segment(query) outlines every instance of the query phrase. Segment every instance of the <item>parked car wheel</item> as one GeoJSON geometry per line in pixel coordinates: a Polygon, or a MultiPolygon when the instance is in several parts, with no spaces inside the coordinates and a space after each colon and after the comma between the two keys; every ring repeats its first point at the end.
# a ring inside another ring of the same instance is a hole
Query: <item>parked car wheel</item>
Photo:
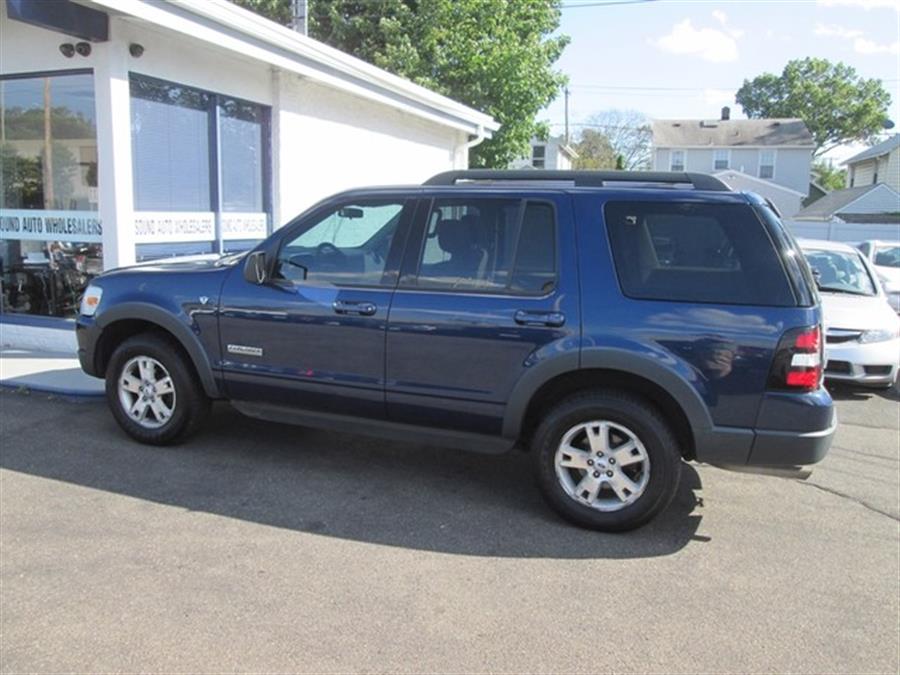
{"type": "Polygon", "coordinates": [[[569,521],[587,528],[611,532],[632,530],[644,524],[668,506],[677,490],[682,464],[676,438],[657,410],[636,396],[616,390],[599,390],[570,397],[551,410],[543,420],[534,436],[532,448],[535,457],[538,480],[545,498],[553,509],[569,521]]]}
{"type": "Polygon", "coordinates": [[[154,334],[142,334],[128,339],[114,351],[106,372],[106,396],[115,419],[130,436],[143,443],[158,445],[175,444],[185,439],[201,426],[210,409],[210,401],[198,383],[192,367],[174,342],[162,336],[154,334]]]}

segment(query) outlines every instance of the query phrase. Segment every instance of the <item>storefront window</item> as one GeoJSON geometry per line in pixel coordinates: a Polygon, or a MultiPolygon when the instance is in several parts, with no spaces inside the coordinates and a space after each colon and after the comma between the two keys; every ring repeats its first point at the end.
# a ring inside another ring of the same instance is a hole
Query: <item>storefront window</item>
{"type": "Polygon", "coordinates": [[[222,207],[224,211],[237,212],[263,212],[263,118],[261,106],[246,103],[232,99],[221,98],[220,128],[222,188],[222,207]]]}
{"type": "Polygon", "coordinates": [[[139,260],[176,255],[231,251],[249,247],[268,233],[268,217],[266,164],[268,160],[268,107],[137,74],[130,77],[137,256],[139,260]]]}
{"type": "Polygon", "coordinates": [[[208,94],[189,88],[136,76],[130,78],[135,209],[141,211],[210,211],[210,170],[208,125],[210,98],[208,94]]]}
{"type": "Polygon", "coordinates": [[[0,311],[65,316],[74,316],[80,296],[89,278],[102,271],[101,228],[97,212],[97,153],[93,77],[89,70],[63,73],[0,77],[0,257],[0,311]]]}

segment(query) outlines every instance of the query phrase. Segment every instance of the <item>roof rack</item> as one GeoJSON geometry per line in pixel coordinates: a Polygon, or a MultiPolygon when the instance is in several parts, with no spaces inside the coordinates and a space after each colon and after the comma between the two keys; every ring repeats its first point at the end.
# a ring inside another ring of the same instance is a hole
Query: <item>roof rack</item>
{"type": "Polygon", "coordinates": [[[436,186],[448,186],[463,182],[494,183],[514,182],[533,183],[551,182],[576,187],[622,187],[629,183],[657,186],[674,187],[680,185],[690,185],[696,190],[719,191],[732,191],[729,187],[719,179],[708,174],[685,172],[548,170],[507,170],[475,169],[449,171],[437,174],[426,181],[423,185],[436,186]]]}

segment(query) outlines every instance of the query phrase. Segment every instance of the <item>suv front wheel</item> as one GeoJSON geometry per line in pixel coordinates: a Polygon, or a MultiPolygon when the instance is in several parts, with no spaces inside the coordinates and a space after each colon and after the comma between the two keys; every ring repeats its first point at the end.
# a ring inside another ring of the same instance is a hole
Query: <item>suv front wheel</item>
{"type": "Polygon", "coordinates": [[[581,526],[602,531],[625,531],[640,527],[668,506],[677,490],[681,469],[681,458],[674,434],[655,408],[629,393],[615,390],[598,390],[576,395],[563,401],[546,415],[534,436],[532,449],[535,456],[538,479],[543,493],[550,506],[565,518],[581,526]]]}
{"type": "Polygon", "coordinates": [[[209,412],[210,401],[196,380],[193,369],[174,342],[159,334],[141,334],[128,339],[115,350],[106,369],[106,396],[115,419],[129,435],[140,442],[155,445],[177,444],[198,429],[209,412]]]}

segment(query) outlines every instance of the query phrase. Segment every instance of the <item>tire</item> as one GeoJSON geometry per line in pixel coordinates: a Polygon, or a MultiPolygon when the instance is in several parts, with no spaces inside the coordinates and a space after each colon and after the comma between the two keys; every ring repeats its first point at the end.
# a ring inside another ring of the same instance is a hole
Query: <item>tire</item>
{"type": "Polygon", "coordinates": [[[106,370],[106,397],[114,418],[126,433],[139,442],[152,445],[172,445],[183,441],[200,428],[208,415],[211,403],[200,385],[193,367],[184,355],[179,345],[166,336],[154,333],[144,333],[129,338],[114,351],[106,370]],[[153,384],[153,390],[144,387],[149,383],[153,384]]]}
{"type": "Polygon", "coordinates": [[[620,532],[635,529],[647,523],[669,505],[677,490],[683,463],[675,435],[656,409],[637,396],[618,390],[595,390],[569,397],[547,413],[533,437],[532,448],[539,485],[548,504],[562,517],[579,526],[604,532],[620,532]]]}

